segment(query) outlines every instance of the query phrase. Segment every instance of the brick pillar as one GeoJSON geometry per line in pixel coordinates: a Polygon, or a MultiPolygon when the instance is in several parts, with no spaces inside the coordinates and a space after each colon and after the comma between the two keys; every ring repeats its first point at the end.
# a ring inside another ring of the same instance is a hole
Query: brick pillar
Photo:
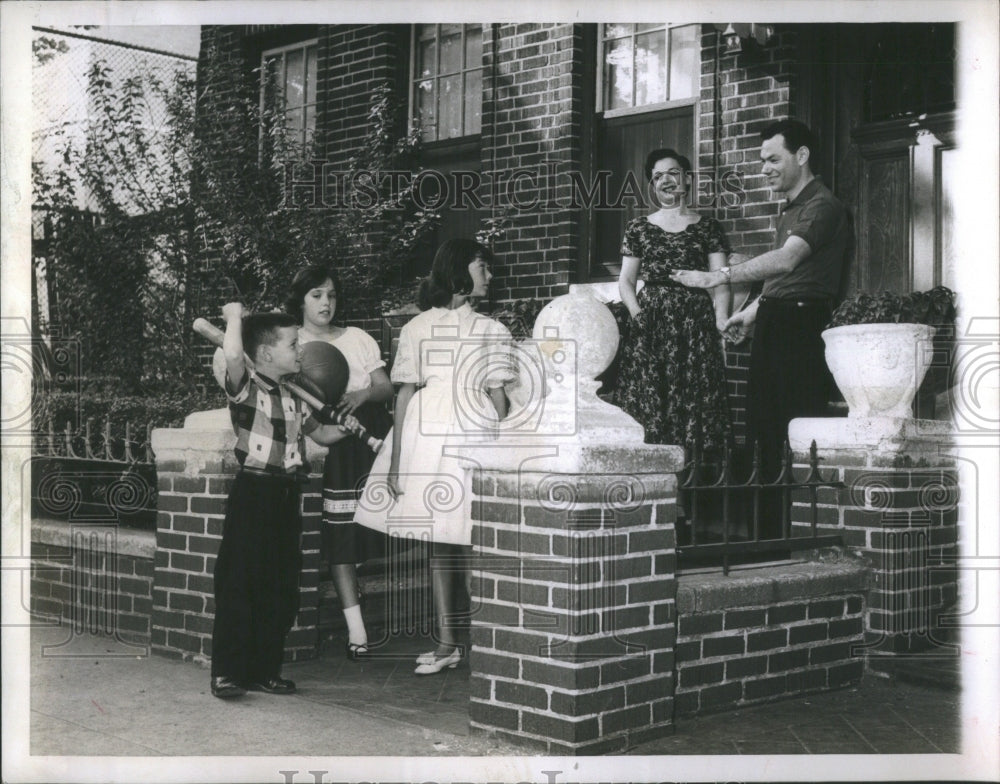
{"type": "MultiPolygon", "coordinates": [[[[155,429],[152,434],[159,486],[151,634],[153,651],[166,655],[205,662],[210,661],[212,624],[214,616],[213,579],[215,560],[221,539],[226,501],[237,466],[233,452],[235,440],[225,409],[191,415],[181,429],[155,429]]],[[[303,491],[303,569],[300,579],[300,609],[296,623],[286,640],[285,657],[287,661],[315,656],[321,498],[321,476],[314,473],[303,491]]],[[[325,451],[308,442],[311,466],[320,470],[325,451]]]]}
{"type": "Polygon", "coordinates": [[[589,754],[619,752],[634,744],[673,732],[676,559],[675,549],[676,473],[683,461],[680,448],[638,445],[633,447],[579,446],[568,456],[531,459],[531,446],[488,454],[471,449],[464,453],[479,466],[473,470],[474,564],[470,718],[473,729],[499,734],[552,754],[589,754]]]}
{"type": "MultiPolygon", "coordinates": [[[[939,614],[957,601],[958,476],[954,458],[948,451],[952,431],[948,423],[927,420],[859,418],[836,419],[797,419],[791,423],[789,431],[798,471],[804,471],[810,441],[816,439],[822,477],[839,479],[846,485],[843,489],[819,489],[816,500],[819,533],[841,533],[845,545],[857,551],[870,564],[874,575],[866,609],[865,650],[869,657],[926,650],[941,643],[933,634],[939,614]]],[[[806,492],[793,497],[792,528],[801,531],[811,522],[811,502],[806,492]]]]}

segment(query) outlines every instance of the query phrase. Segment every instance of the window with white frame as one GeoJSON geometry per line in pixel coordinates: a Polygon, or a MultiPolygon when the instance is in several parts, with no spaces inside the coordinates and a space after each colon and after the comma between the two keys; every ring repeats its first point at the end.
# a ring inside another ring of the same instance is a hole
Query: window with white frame
{"type": "Polygon", "coordinates": [[[412,73],[412,115],[419,124],[423,141],[435,141],[462,137],[481,133],[481,119],[483,66],[482,26],[474,24],[425,24],[414,26],[412,73]]]}
{"type": "MultiPolygon", "coordinates": [[[[645,156],[653,149],[669,147],[677,150],[697,164],[696,108],[700,94],[702,24],[640,23],[605,23],[588,30],[588,67],[592,58],[596,83],[594,137],[596,151],[594,165],[597,172],[607,172],[607,187],[610,194],[622,194],[630,180],[643,189],[645,156]]],[[[640,199],[625,199],[614,209],[592,209],[585,267],[581,272],[592,280],[615,278],[620,271],[621,239],[628,221],[649,211],[651,203],[644,197],[640,199]]]]}
{"type": "Polygon", "coordinates": [[[262,53],[262,80],[261,95],[262,109],[266,112],[273,112],[283,119],[285,145],[287,149],[304,150],[312,143],[315,134],[317,98],[316,82],[317,74],[317,41],[313,40],[267,50],[262,53]]]}
{"type": "Polygon", "coordinates": [[[674,25],[666,23],[610,23],[601,26],[600,53],[602,66],[599,75],[601,86],[599,108],[604,113],[648,109],[674,101],[696,99],[699,93],[700,67],[700,24],[674,25]]]}

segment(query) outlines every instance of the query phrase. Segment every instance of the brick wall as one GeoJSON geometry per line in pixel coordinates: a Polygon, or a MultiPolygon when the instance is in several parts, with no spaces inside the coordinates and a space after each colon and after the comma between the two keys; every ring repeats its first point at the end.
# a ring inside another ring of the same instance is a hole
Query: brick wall
{"type": "MultiPolygon", "coordinates": [[[[489,26],[484,29],[484,75],[481,167],[486,181],[498,184],[500,199],[488,202],[502,207],[507,203],[506,188],[512,174],[520,169],[529,173],[531,185],[517,191],[516,198],[526,203],[549,191],[549,166],[558,166],[560,171],[581,169],[582,82],[580,77],[583,59],[582,35],[579,26],[567,24],[501,24],[495,41],[489,26]]],[[[580,217],[570,208],[549,209],[541,203],[535,208],[514,210],[512,225],[494,245],[497,256],[491,288],[497,302],[526,298],[550,299],[566,292],[579,253],[580,217]]],[[[551,191],[560,202],[568,203],[570,194],[568,178],[559,177],[551,191]]]]}
{"type": "MultiPolygon", "coordinates": [[[[236,467],[232,451],[233,434],[225,431],[185,433],[181,430],[156,430],[159,446],[154,442],[157,459],[159,495],[154,582],[152,593],[152,646],[157,653],[205,662],[211,658],[211,636],[214,613],[213,578],[215,559],[221,539],[226,500],[236,467]],[[191,440],[191,450],[167,445],[166,438],[191,440]]],[[[303,568],[300,578],[300,608],[295,626],[286,639],[286,660],[312,657],[316,654],[321,502],[321,475],[313,474],[309,485],[303,488],[303,568]]],[[[322,459],[313,455],[314,465],[322,466],[322,459]]]]}
{"type": "Polygon", "coordinates": [[[716,32],[706,25],[702,40],[701,110],[698,119],[698,158],[701,171],[714,172],[717,158],[719,178],[737,176],[742,184],[743,197],[735,205],[724,202],[718,206],[716,217],[721,221],[735,252],[754,256],[771,248],[774,239],[773,230],[779,204],[760,176],[760,131],[770,123],[795,115],[790,86],[795,59],[797,39],[794,31],[779,30],[774,43],[765,48],[727,55],[719,53],[717,87],[716,82],[716,32]]]}
{"type": "Polygon", "coordinates": [[[388,82],[400,86],[400,95],[405,96],[405,83],[401,78],[407,57],[406,41],[408,34],[408,26],[372,25],[325,25],[320,27],[317,62],[317,128],[320,133],[324,160],[336,166],[345,164],[357,152],[367,129],[372,89],[388,82]]]}
{"type": "Polygon", "coordinates": [[[76,632],[105,634],[144,645],[149,645],[153,567],[154,535],[150,532],[125,529],[114,523],[78,523],[37,519],[32,521],[31,612],[67,622],[76,632]]]}
{"type": "MultiPolygon", "coordinates": [[[[833,478],[845,483],[843,488],[822,488],[817,493],[818,534],[838,533],[843,537],[844,544],[856,550],[873,569],[874,579],[865,614],[866,640],[871,658],[887,653],[925,650],[941,643],[933,637],[939,614],[957,602],[958,511],[959,489],[957,471],[952,458],[938,451],[940,441],[931,438],[932,452],[886,454],[866,448],[825,449],[820,437],[819,448],[823,479],[833,478]]],[[[793,497],[792,518],[793,530],[808,527],[811,515],[811,500],[803,492],[793,497]]],[[[806,471],[806,454],[796,449],[797,470],[806,471]]],[[[805,434],[809,423],[818,420],[795,420],[805,434]]]]}
{"type": "Polygon", "coordinates": [[[801,693],[845,686],[862,678],[865,661],[859,656],[863,641],[865,597],[869,575],[863,564],[846,562],[822,564],[816,563],[757,569],[723,575],[682,575],[679,580],[677,602],[678,612],[676,716],[680,717],[723,710],[801,693]]]}
{"type": "MultiPolygon", "coordinates": [[[[473,481],[474,557],[470,722],[474,729],[498,733],[551,754],[611,753],[672,731],[674,618],[676,479],[673,473],[649,474],[649,464],[665,462],[654,446],[642,452],[647,469],[630,473],[626,448],[608,448],[606,462],[613,472],[557,473],[481,470],[473,481]]],[[[660,447],[678,459],[680,450],[660,447]]]]}

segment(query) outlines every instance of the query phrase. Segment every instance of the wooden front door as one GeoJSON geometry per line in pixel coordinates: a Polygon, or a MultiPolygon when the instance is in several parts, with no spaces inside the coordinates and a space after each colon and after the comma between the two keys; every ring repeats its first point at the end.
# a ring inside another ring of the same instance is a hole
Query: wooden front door
{"type": "Polygon", "coordinates": [[[953,282],[951,200],[955,143],[954,94],[954,24],[879,24],[875,25],[812,25],[801,30],[799,84],[803,119],[819,133],[822,148],[817,168],[851,213],[854,242],[842,293],[921,290],[953,282]]]}

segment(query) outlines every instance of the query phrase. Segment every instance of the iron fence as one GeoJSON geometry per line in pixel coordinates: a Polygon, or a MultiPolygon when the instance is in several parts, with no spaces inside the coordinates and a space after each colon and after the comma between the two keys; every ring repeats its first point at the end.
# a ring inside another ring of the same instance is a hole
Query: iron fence
{"type": "Polygon", "coordinates": [[[114,429],[109,419],[100,429],[88,420],[82,429],[74,431],[68,423],[62,431],[57,431],[53,422],[49,422],[46,430],[36,434],[33,443],[30,478],[32,516],[69,521],[112,521],[134,528],[155,531],[157,499],[156,468],[151,443],[152,426],[137,429],[127,422],[121,436],[113,435],[114,429]]]}
{"type": "Polygon", "coordinates": [[[796,480],[793,471],[793,455],[786,441],[783,449],[779,474],[769,481],[764,475],[759,445],[754,445],[748,470],[739,471],[740,457],[732,448],[726,448],[717,461],[707,461],[698,446],[692,450],[678,479],[680,512],[678,524],[678,562],[681,569],[722,564],[723,573],[728,575],[732,562],[787,557],[791,552],[840,545],[843,539],[838,535],[820,535],[817,530],[817,493],[820,488],[844,488],[844,483],[834,479],[824,479],[820,473],[816,442],[810,445],[807,476],[796,480]],[[808,529],[793,536],[791,528],[791,495],[798,489],[808,493],[810,513],[808,529]],[[747,475],[742,481],[738,476],[741,472],[747,475]]]}

